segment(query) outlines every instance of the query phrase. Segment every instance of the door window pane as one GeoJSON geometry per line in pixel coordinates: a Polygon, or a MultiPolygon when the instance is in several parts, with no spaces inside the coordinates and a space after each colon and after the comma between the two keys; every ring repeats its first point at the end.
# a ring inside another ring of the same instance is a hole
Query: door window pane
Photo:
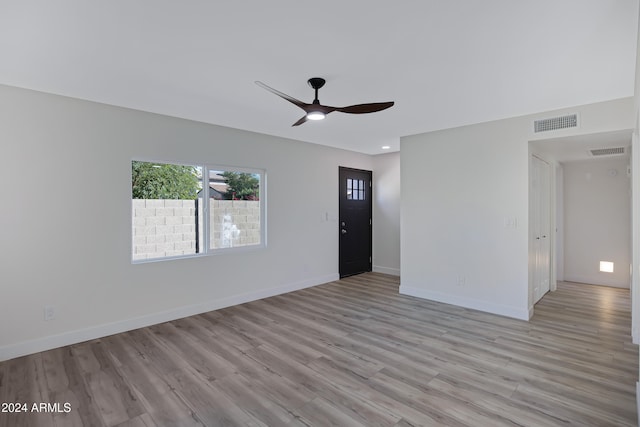
{"type": "Polygon", "coordinates": [[[365,200],[365,180],[359,180],[347,179],[346,182],[347,187],[346,198],[349,200],[365,200]]]}

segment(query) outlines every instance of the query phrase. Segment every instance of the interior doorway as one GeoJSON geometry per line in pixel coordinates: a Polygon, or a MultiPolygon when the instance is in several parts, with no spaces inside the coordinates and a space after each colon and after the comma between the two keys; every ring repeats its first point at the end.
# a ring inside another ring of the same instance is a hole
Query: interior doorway
{"type": "MultiPolygon", "coordinates": [[[[553,291],[557,281],[571,281],[612,286],[620,286],[611,281],[613,274],[605,270],[610,263],[614,263],[614,270],[624,276],[622,287],[630,287],[629,267],[631,260],[631,194],[630,167],[631,131],[618,131],[604,133],[549,139],[530,142],[530,152],[546,160],[551,166],[551,244],[552,258],[550,287],[553,291]],[[624,236],[616,239],[614,235],[624,236]]],[[[530,273],[530,304],[534,301],[534,282],[530,273]]]]}

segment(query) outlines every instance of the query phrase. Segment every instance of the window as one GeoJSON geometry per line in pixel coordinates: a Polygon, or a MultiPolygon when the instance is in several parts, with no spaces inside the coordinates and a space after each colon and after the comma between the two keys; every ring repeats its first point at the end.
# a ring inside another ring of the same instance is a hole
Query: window
{"type": "Polygon", "coordinates": [[[132,258],[134,262],[190,256],[231,250],[235,248],[264,246],[264,204],[261,200],[264,194],[264,171],[199,165],[191,165],[138,161],[132,162],[132,258]]]}
{"type": "Polygon", "coordinates": [[[347,179],[347,200],[365,200],[365,180],[347,179]]]}
{"type": "Polygon", "coordinates": [[[209,169],[209,209],[210,213],[209,240],[209,248],[216,249],[257,245],[261,244],[261,215],[260,191],[261,173],[226,170],[217,170],[209,169]]]}

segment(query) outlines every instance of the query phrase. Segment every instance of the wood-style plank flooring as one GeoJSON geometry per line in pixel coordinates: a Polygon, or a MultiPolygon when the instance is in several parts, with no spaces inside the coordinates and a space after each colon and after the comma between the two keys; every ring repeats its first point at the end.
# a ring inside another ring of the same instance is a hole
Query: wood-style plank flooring
{"type": "Polygon", "coordinates": [[[309,289],[7,361],[0,364],[0,403],[49,403],[55,406],[42,413],[0,414],[0,426],[117,426],[121,427],[180,426],[492,426],[637,426],[635,387],[638,376],[638,350],[630,338],[630,291],[562,282],[536,306],[533,320],[525,322],[405,296],[398,295],[399,278],[370,272],[309,289]]]}

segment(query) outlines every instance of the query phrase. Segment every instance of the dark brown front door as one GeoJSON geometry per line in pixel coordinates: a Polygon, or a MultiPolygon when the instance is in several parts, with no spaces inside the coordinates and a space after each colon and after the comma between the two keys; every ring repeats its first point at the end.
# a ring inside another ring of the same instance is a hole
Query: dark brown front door
{"type": "Polygon", "coordinates": [[[372,172],[363,170],[340,167],[339,172],[340,189],[339,216],[338,230],[339,236],[339,270],[340,278],[372,270],[372,172]]]}

